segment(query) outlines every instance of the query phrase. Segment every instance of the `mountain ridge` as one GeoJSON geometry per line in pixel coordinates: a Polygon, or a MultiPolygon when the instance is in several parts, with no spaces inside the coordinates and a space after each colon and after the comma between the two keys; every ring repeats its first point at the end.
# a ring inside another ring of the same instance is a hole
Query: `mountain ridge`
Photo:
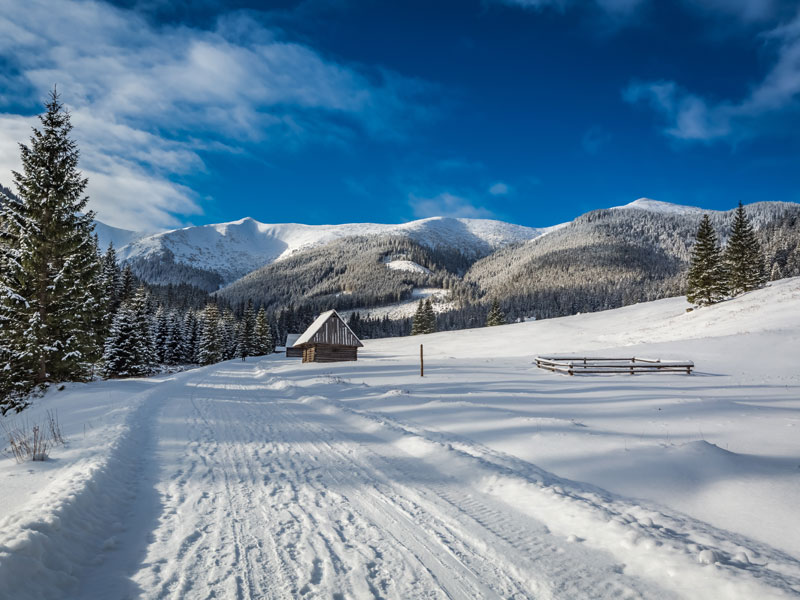
{"type": "Polygon", "coordinates": [[[229,283],[261,267],[286,258],[299,251],[347,237],[394,236],[406,237],[429,248],[447,248],[475,258],[483,256],[498,248],[509,244],[527,241],[548,232],[553,228],[533,228],[496,220],[433,217],[398,224],[355,223],[332,225],[309,225],[297,223],[262,223],[250,217],[230,222],[188,227],[151,234],[141,234],[101,224],[99,235],[102,248],[113,242],[120,262],[133,263],[152,262],[160,256],[173,262],[219,275],[223,283],[229,283]]]}
{"type": "MultiPolygon", "coordinates": [[[[227,282],[232,281],[230,275],[242,276],[241,270],[222,264],[218,256],[203,257],[210,246],[218,246],[221,239],[231,236],[233,246],[252,245],[261,248],[250,253],[239,250],[233,259],[244,260],[248,272],[277,260],[282,259],[298,250],[344,237],[392,234],[407,235],[413,240],[433,248],[441,245],[453,247],[466,254],[476,254],[476,244],[483,252],[514,243],[528,241],[568,225],[571,221],[550,226],[534,227],[493,219],[479,219],[436,216],[397,224],[355,223],[312,225],[294,222],[286,223],[266,223],[247,216],[233,221],[190,226],[154,232],[142,232],[115,227],[96,219],[96,228],[101,248],[113,243],[120,261],[125,262],[140,258],[146,258],[168,249],[176,261],[198,268],[222,269],[228,273],[227,282]]],[[[635,208],[663,212],[673,212],[663,207],[708,212],[696,207],[687,207],[645,198],[640,198],[626,205],[618,206],[613,209],[635,208]]]]}
{"type": "MultiPolygon", "coordinates": [[[[310,284],[312,275],[352,269],[345,279],[348,286],[356,286],[355,273],[365,274],[374,286],[388,267],[376,270],[361,263],[357,257],[348,255],[359,246],[375,253],[376,260],[409,260],[409,252],[418,256],[422,269],[438,268],[437,281],[456,277],[475,284],[478,296],[488,293],[505,296],[522,288],[532,271],[540,271],[540,279],[561,273],[574,273],[581,261],[597,263],[592,274],[583,271],[576,284],[608,279],[600,271],[620,266],[636,255],[640,261],[635,279],[644,283],[655,259],[667,286],[648,284],[647,298],[658,297],[668,289],[673,293],[679,292],[680,274],[688,259],[688,252],[701,214],[709,214],[718,226],[721,240],[726,239],[729,211],[717,211],[641,198],[627,204],[587,212],[568,222],[549,227],[529,227],[496,220],[434,217],[397,224],[356,223],[332,225],[309,225],[297,223],[262,223],[248,216],[231,222],[195,226],[149,234],[98,225],[102,245],[115,238],[119,262],[128,263],[142,280],[157,284],[188,283],[210,292],[224,289],[227,296],[234,282],[237,296],[249,288],[262,295],[270,284],[258,280],[266,278],[298,290],[291,298],[303,298],[287,269],[304,269],[308,293],[322,289],[310,284]],[[405,239],[418,248],[405,247],[400,253],[392,252],[391,238],[405,239]],[[336,257],[340,264],[326,267],[326,253],[336,257]],[[302,258],[316,247],[324,250],[307,258],[302,258]],[[308,261],[314,261],[314,268],[308,272],[308,261]],[[364,245],[369,238],[378,244],[364,245]],[[300,262],[287,260],[299,256],[300,262]]],[[[800,214],[800,204],[775,202],[752,203],[746,207],[756,227],[768,226],[784,213],[800,214]]],[[[434,285],[423,277],[399,279],[395,274],[387,277],[399,284],[407,296],[413,285],[434,285]]],[[[624,303],[629,296],[621,296],[611,304],[624,303]]],[[[532,301],[528,293],[519,310],[532,301]]],[[[380,298],[390,293],[383,289],[380,298]]]]}

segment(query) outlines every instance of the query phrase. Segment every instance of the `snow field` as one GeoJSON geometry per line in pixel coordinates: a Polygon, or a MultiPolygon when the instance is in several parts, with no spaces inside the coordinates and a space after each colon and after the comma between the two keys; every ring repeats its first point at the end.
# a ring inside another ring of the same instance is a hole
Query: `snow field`
{"type": "Polygon", "coordinates": [[[11,598],[62,598],[65,590],[74,588],[87,568],[102,561],[105,553],[113,551],[126,530],[125,513],[136,499],[148,441],[148,415],[163,379],[105,382],[89,385],[73,384],[64,392],[53,391],[35,407],[14,418],[35,423],[47,407],[56,410],[67,442],[66,447],[56,447],[47,462],[15,465],[9,460],[3,462],[0,473],[3,483],[3,511],[0,520],[0,596],[11,598]]]}
{"type": "Polygon", "coordinates": [[[782,281],[732,301],[686,314],[683,300],[671,299],[607,312],[477,330],[368,341],[357,363],[310,365],[276,356],[247,362],[233,361],[171,376],[70,386],[65,392],[51,392],[25,415],[31,419],[55,407],[69,443],[45,463],[0,462],[0,598],[176,597],[303,598],[779,598],[800,596],[799,477],[800,376],[795,364],[800,331],[800,279],[782,281]],[[696,360],[697,375],[567,377],[538,370],[530,364],[537,353],[599,352],[696,360]],[[426,378],[418,377],[418,344],[425,344],[426,378]]]}

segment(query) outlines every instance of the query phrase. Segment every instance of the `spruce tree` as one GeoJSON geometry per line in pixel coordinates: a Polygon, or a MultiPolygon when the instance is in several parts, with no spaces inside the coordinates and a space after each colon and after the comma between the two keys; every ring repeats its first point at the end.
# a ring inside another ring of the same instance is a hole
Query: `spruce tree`
{"type": "Polygon", "coordinates": [[[761,248],[751,223],[747,217],[741,201],[736,211],[730,237],[723,253],[723,263],[726,280],[727,290],[730,295],[735,295],[755,289],[764,285],[766,278],[763,255],[761,248]]]}
{"type": "Polygon", "coordinates": [[[697,233],[695,245],[693,246],[687,281],[687,300],[692,303],[707,305],[717,302],[725,296],[725,285],[720,253],[717,236],[706,213],[703,217],[697,233]]]}
{"type": "Polygon", "coordinates": [[[495,326],[508,324],[507,323],[505,315],[500,307],[499,302],[495,299],[494,299],[487,317],[486,326],[495,326]]]}
{"type": "Polygon", "coordinates": [[[45,106],[47,111],[39,117],[41,128],[34,128],[29,145],[20,144],[22,172],[12,172],[17,191],[17,199],[4,196],[0,204],[3,265],[0,276],[0,346],[3,350],[0,371],[7,370],[13,374],[2,381],[2,411],[21,406],[19,398],[37,385],[49,382],[86,379],[90,375],[92,363],[100,354],[95,327],[104,308],[99,286],[100,265],[93,230],[94,212],[85,210],[89,198],[84,195],[87,181],[78,170],[79,151],[69,136],[71,129],[70,118],[54,90],[45,106]]]}
{"type": "Polygon", "coordinates": [[[425,302],[424,307],[424,317],[425,329],[424,333],[435,333],[437,330],[436,316],[432,306],[433,305],[429,297],[425,302]]]}
{"type": "Polygon", "coordinates": [[[184,363],[186,354],[184,344],[184,320],[181,314],[176,310],[172,310],[168,312],[167,323],[167,329],[166,348],[164,354],[164,363],[171,365],[175,365],[184,363]]]}
{"type": "Polygon", "coordinates": [[[423,299],[420,299],[415,313],[413,319],[411,331],[411,335],[417,335],[426,333],[425,329],[426,327],[425,304],[423,299]]]}
{"type": "Polygon", "coordinates": [[[110,333],[106,341],[103,359],[103,372],[106,377],[122,377],[147,375],[150,371],[146,353],[147,341],[142,339],[142,330],[137,321],[137,314],[131,303],[125,302],[118,310],[113,320],[110,333]]]}
{"type": "Polygon", "coordinates": [[[138,329],[137,334],[139,342],[139,355],[144,373],[152,373],[158,363],[158,358],[154,335],[155,326],[153,317],[154,311],[154,301],[145,285],[140,285],[131,299],[130,303],[136,319],[138,329]]]}
{"type": "Polygon", "coordinates": [[[122,271],[121,275],[119,296],[118,298],[120,302],[131,299],[135,293],[136,289],[136,279],[132,272],[130,265],[125,265],[122,271]]]}
{"type": "Polygon", "coordinates": [[[219,336],[222,343],[222,360],[228,360],[234,358],[236,355],[238,337],[237,332],[237,323],[232,311],[228,308],[224,310],[221,318],[218,323],[219,331],[219,336]]]}
{"type": "Polygon", "coordinates": [[[421,299],[418,304],[413,320],[411,335],[424,334],[433,333],[437,331],[436,316],[432,306],[431,300],[429,299],[421,299]]]}
{"type": "Polygon", "coordinates": [[[264,308],[262,306],[259,310],[256,316],[254,330],[254,343],[253,354],[257,356],[262,355],[268,355],[273,353],[275,348],[275,342],[271,328],[264,308]]]}
{"type": "Polygon", "coordinates": [[[122,272],[117,263],[116,253],[112,243],[110,243],[102,261],[102,277],[104,286],[105,296],[108,308],[108,313],[112,316],[119,306],[121,299],[122,272]]]}
{"type": "Polygon", "coordinates": [[[223,359],[225,350],[223,342],[220,338],[219,329],[220,316],[218,308],[215,304],[208,304],[203,312],[201,320],[201,332],[199,336],[198,344],[197,361],[201,364],[206,365],[219,362],[223,359]]]}
{"type": "Polygon", "coordinates": [[[256,317],[253,306],[252,301],[248,301],[247,305],[244,312],[238,328],[238,339],[236,355],[244,360],[255,353],[255,335],[256,317]]]}
{"type": "Polygon", "coordinates": [[[167,355],[170,332],[169,315],[167,311],[163,306],[159,306],[156,312],[154,320],[155,323],[154,330],[155,356],[158,363],[165,363],[167,355]]]}
{"type": "Polygon", "coordinates": [[[199,325],[196,313],[192,310],[188,310],[184,316],[183,325],[183,334],[181,358],[180,362],[185,363],[198,363],[199,339],[199,325]]]}

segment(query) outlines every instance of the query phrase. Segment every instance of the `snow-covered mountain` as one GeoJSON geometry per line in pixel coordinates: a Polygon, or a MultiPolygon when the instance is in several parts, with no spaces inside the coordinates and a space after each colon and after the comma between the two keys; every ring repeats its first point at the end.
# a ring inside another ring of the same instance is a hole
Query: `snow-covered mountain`
{"type": "Polygon", "coordinates": [[[331,242],[345,237],[391,235],[406,237],[426,247],[455,250],[473,258],[479,258],[498,248],[536,238],[546,232],[548,228],[532,228],[494,220],[433,217],[398,225],[366,223],[341,224],[337,225],[267,224],[248,218],[226,223],[190,227],[153,234],[139,234],[99,224],[98,231],[102,248],[113,239],[120,260],[128,262],[157,260],[166,256],[170,261],[204,271],[218,274],[223,282],[229,283],[261,267],[291,255],[298,251],[331,242]]]}
{"type": "Polygon", "coordinates": [[[95,221],[95,232],[98,237],[99,248],[104,252],[108,247],[112,243],[117,252],[119,249],[127,246],[150,234],[113,227],[99,221],[95,221]]]}
{"type": "MultiPolygon", "coordinates": [[[[530,304],[532,290],[549,290],[562,299],[566,297],[561,287],[551,289],[554,277],[562,279],[568,288],[602,282],[603,288],[586,291],[587,297],[597,298],[601,308],[677,293],[700,215],[709,213],[723,243],[727,236],[733,212],[716,211],[641,198],[625,205],[592,211],[566,223],[544,228],[528,227],[495,220],[434,217],[401,224],[356,223],[335,225],[267,224],[248,218],[226,223],[197,226],[147,234],[97,224],[102,249],[113,240],[120,260],[131,264],[138,277],[153,283],[190,283],[210,292],[239,281],[234,294],[258,299],[281,281],[302,296],[311,292],[323,277],[332,289],[316,290],[315,294],[337,293],[340,284],[349,289],[374,288],[387,271],[429,273],[434,262],[457,278],[465,277],[480,295],[487,292],[500,297],[525,296],[524,305],[530,304]],[[379,270],[367,269],[358,253],[367,247],[338,241],[356,237],[383,243],[370,246],[370,252],[380,249],[374,260],[386,262],[379,270]],[[396,255],[388,239],[397,237],[427,249],[417,260],[406,254],[396,255]],[[630,277],[647,282],[648,294],[634,293],[635,284],[618,285],[620,279],[627,281],[630,277]],[[306,268],[309,290],[298,288],[297,272],[306,268]],[[605,288],[611,285],[618,299],[610,302],[605,288]],[[347,285],[336,278],[349,269],[347,285]],[[370,270],[369,280],[356,280],[370,270]],[[586,271],[587,265],[595,265],[591,274],[586,271]]],[[[764,231],[764,242],[776,236],[768,231],[794,229],[792,218],[800,212],[800,204],[764,201],[746,206],[748,214],[756,228],[764,231]]],[[[552,314],[567,314],[590,307],[572,301],[552,314]]],[[[408,287],[440,285],[435,281],[407,280],[408,287]]],[[[541,305],[551,303],[540,298],[534,304],[541,305]]],[[[775,253],[782,249],[764,248],[775,253]]]]}
{"type": "Polygon", "coordinates": [[[717,212],[691,206],[681,205],[645,198],[640,198],[632,202],[622,206],[614,207],[611,209],[635,209],[658,213],[678,215],[691,215],[704,213],[717,212]]]}

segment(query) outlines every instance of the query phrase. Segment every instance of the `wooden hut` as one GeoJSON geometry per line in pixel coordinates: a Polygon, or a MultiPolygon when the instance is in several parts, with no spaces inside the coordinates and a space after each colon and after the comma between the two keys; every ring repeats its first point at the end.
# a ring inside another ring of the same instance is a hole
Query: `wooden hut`
{"type": "Polygon", "coordinates": [[[364,346],[335,310],[330,310],[320,315],[292,346],[292,348],[302,350],[303,362],[326,362],[353,361],[357,360],[357,348],[364,346]]]}
{"type": "Polygon", "coordinates": [[[302,348],[295,348],[294,345],[301,336],[301,334],[297,333],[288,333],[285,345],[286,351],[286,357],[299,358],[303,356],[303,352],[302,348]]]}

